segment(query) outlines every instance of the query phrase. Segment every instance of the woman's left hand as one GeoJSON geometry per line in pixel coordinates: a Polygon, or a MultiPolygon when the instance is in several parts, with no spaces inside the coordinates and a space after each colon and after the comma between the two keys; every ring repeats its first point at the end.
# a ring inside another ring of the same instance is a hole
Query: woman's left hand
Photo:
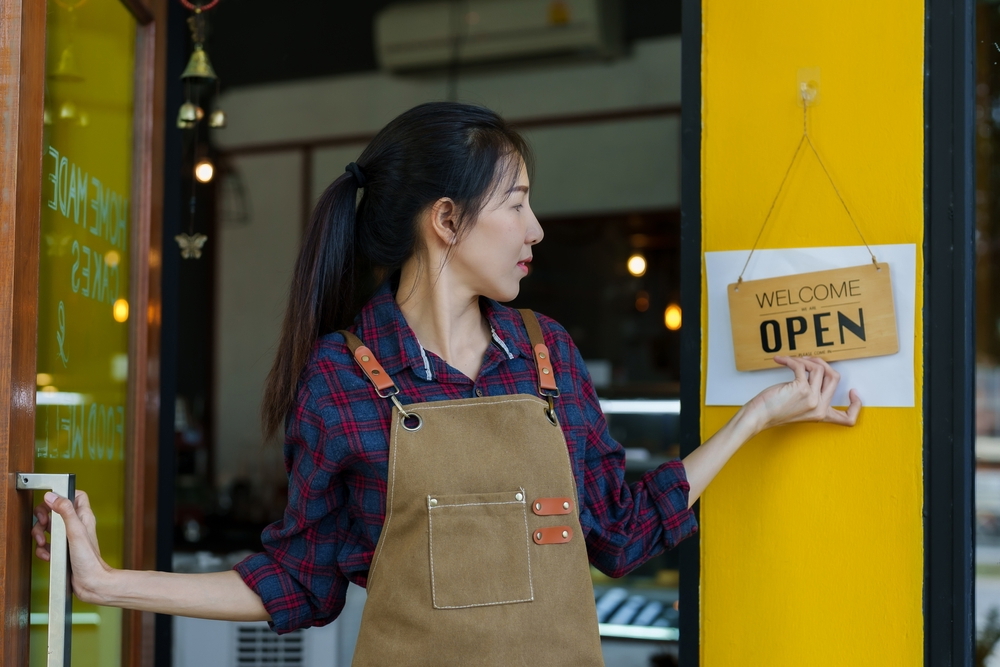
{"type": "Polygon", "coordinates": [[[851,406],[845,411],[833,408],[831,404],[840,379],[839,373],[823,360],[809,357],[798,358],[775,357],[776,362],[791,369],[796,374],[792,381],[768,387],[746,404],[726,425],[683,460],[689,486],[688,507],[692,506],[730,458],[747,440],[763,430],[775,426],[804,421],[825,422],[852,427],[857,421],[861,407],[861,399],[853,389],[849,393],[851,406]]]}
{"type": "Polygon", "coordinates": [[[849,391],[850,405],[846,411],[833,408],[831,403],[841,375],[824,360],[810,357],[795,358],[791,357],[774,357],[776,362],[789,368],[796,375],[792,381],[767,388],[748,403],[747,408],[755,414],[758,432],[771,427],[790,423],[807,421],[826,422],[852,427],[856,423],[861,407],[861,400],[854,389],[849,391]]]}

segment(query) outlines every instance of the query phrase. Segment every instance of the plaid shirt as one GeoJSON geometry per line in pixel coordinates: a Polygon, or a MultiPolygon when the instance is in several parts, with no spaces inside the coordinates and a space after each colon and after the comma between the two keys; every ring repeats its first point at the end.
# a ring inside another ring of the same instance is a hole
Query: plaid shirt
{"type": "MultiPolygon", "coordinates": [[[[352,357],[341,334],[329,334],[318,340],[302,377],[294,412],[286,422],[285,460],[289,478],[288,504],[282,519],[265,529],[261,538],[266,551],[249,557],[234,568],[261,598],[277,633],[328,624],[342,611],[349,580],[363,587],[385,517],[391,401],[378,398],[352,357]]],[[[592,565],[617,578],[698,530],[692,511],[687,509],[689,488],[681,461],[670,461],[631,485],[624,484],[624,450],[610,435],[582,357],[565,329],[549,318],[539,318],[561,393],[555,403],[579,492],[580,520],[592,565]]],[[[487,351],[477,380],[471,380],[431,352],[423,350],[399,310],[389,286],[384,285],[361,311],[351,331],[364,341],[397,384],[403,404],[484,396],[537,393],[537,377],[528,337],[517,311],[483,298],[483,311],[493,330],[493,343],[487,351]]]]}

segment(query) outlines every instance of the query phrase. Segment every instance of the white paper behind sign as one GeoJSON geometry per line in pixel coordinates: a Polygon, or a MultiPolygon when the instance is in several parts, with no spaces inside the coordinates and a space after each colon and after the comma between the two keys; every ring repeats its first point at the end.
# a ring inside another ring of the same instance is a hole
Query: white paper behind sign
{"type": "MultiPolygon", "coordinates": [[[[899,353],[887,356],[832,362],[842,378],[833,402],[837,406],[848,406],[848,389],[856,388],[865,406],[878,407],[914,407],[914,362],[916,247],[913,243],[871,246],[879,262],[888,262],[892,268],[892,287],[899,341],[899,353]]],[[[792,379],[793,375],[787,368],[742,373],[736,370],[729,314],[727,285],[736,281],[750,251],[705,252],[708,306],[708,365],[706,377],[706,405],[743,405],[766,387],[792,379]]],[[[756,250],[744,275],[746,281],[794,274],[858,266],[872,260],[864,246],[756,250]]]]}

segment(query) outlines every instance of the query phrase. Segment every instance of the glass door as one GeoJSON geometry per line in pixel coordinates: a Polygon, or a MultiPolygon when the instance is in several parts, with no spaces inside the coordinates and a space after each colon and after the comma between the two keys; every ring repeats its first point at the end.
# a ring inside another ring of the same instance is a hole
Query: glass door
{"type": "MultiPolygon", "coordinates": [[[[98,533],[104,559],[113,567],[122,567],[125,553],[126,444],[128,435],[129,319],[136,316],[129,304],[134,225],[132,199],[137,21],[121,0],[47,0],[47,10],[42,187],[39,260],[35,472],[76,474],[77,488],[88,491],[98,520],[98,533]]],[[[72,664],[76,667],[110,667],[122,664],[122,611],[74,602],[72,621],[72,664]]],[[[32,565],[30,620],[31,666],[46,665],[49,573],[47,564],[35,559],[32,565]]]]}

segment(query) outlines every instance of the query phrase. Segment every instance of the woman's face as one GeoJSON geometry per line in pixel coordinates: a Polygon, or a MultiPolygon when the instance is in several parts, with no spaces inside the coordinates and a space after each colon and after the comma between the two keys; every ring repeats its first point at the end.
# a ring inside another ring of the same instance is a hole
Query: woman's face
{"type": "Polygon", "coordinates": [[[487,204],[469,231],[458,240],[448,260],[450,267],[475,293],[503,302],[513,300],[518,294],[520,280],[528,274],[528,265],[532,258],[532,247],[543,239],[543,231],[529,204],[529,185],[527,171],[522,163],[514,187],[497,192],[487,204]]]}

